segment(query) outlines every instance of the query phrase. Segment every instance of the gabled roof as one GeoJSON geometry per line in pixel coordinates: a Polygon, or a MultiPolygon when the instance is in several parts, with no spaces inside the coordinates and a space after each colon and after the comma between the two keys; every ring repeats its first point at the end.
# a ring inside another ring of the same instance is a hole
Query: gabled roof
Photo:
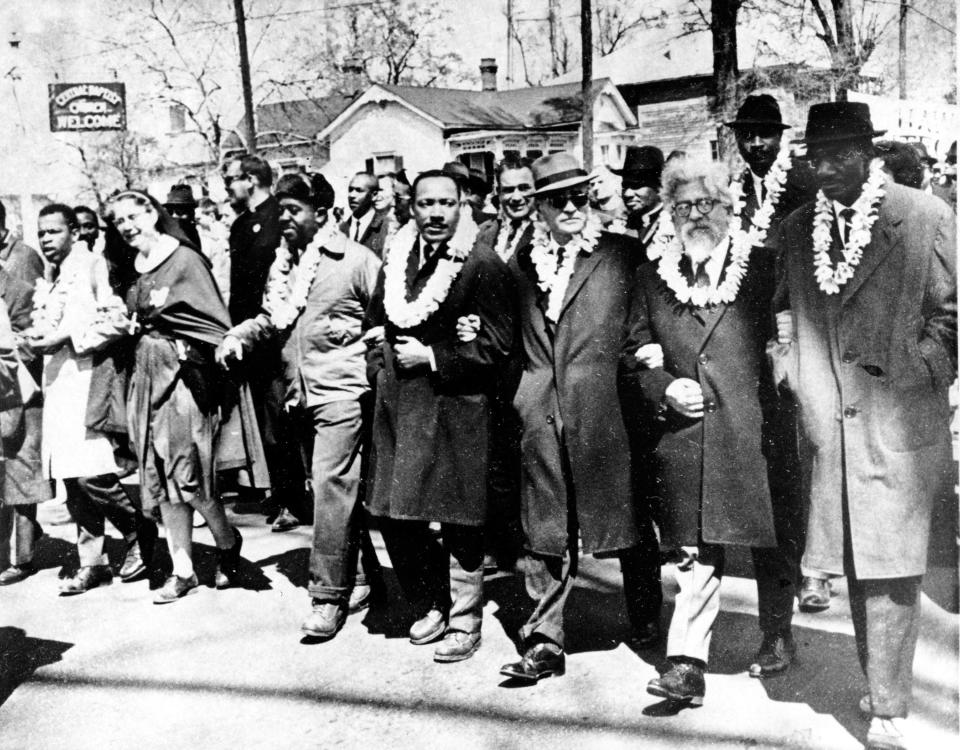
{"type": "MultiPolygon", "coordinates": [[[[257,109],[258,139],[267,134],[274,134],[273,140],[311,140],[345,109],[356,97],[338,94],[315,99],[306,99],[283,101],[258,105],[257,109]],[[285,136],[277,139],[276,135],[285,136]]],[[[246,117],[238,123],[235,132],[228,133],[224,140],[224,149],[243,148],[243,143],[238,133],[244,133],[246,117]]]]}

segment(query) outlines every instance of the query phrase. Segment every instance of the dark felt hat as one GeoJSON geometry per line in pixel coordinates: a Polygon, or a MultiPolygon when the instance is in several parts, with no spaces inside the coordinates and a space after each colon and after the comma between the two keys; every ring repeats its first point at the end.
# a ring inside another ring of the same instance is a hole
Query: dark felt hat
{"type": "Polygon", "coordinates": [[[907,145],[911,146],[917,153],[921,161],[926,164],[931,165],[936,163],[938,160],[930,155],[924,143],[918,141],[916,142],[909,142],[907,145]]]}
{"type": "Polygon", "coordinates": [[[588,183],[591,178],[572,154],[565,152],[558,152],[537,158],[530,167],[534,177],[534,195],[540,195],[588,183]]]}
{"type": "Polygon", "coordinates": [[[196,207],[197,203],[194,197],[192,189],[189,184],[176,184],[171,187],[164,203],[165,206],[189,206],[196,207]]]}
{"type": "Polygon", "coordinates": [[[723,123],[730,128],[743,127],[773,127],[785,130],[791,126],[783,123],[779,106],[775,98],[768,94],[749,95],[740,107],[734,120],[723,123]]]}
{"type": "Polygon", "coordinates": [[[858,140],[870,140],[885,133],[885,130],[876,130],[872,123],[869,107],[865,102],[838,102],[821,103],[812,105],[809,110],[805,134],[802,140],[808,146],[826,143],[858,140]]]}
{"type": "Polygon", "coordinates": [[[482,174],[476,170],[471,169],[461,162],[457,161],[452,161],[444,164],[441,171],[453,177],[462,187],[476,194],[485,195],[491,191],[482,174]]]}
{"type": "Polygon", "coordinates": [[[659,187],[664,163],[664,155],[659,148],[652,146],[627,146],[623,167],[619,169],[609,169],[613,173],[634,182],[642,182],[652,187],[659,187]]]}

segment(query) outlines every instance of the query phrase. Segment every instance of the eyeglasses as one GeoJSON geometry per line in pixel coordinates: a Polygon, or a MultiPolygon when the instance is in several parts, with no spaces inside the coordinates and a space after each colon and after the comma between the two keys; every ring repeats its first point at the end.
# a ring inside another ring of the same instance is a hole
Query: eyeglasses
{"type": "Polygon", "coordinates": [[[569,202],[573,204],[575,208],[580,209],[585,207],[589,200],[588,195],[584,192],[565,192],[567,191],[544,196],[544,200],[556,210],[563,210],[569,202]]]}
{"type": "Polygon", "coordinates": [[[701,215],[708,215],[718,205],[722,204],[722,201],[709,198],[702,198],[695,201],[683,201],[673,204],[673,210],[677,216],[684,219],[690,216],[692,208],[695,206],[701,215]]]}
{"type": "Polygon", "coordinates": [[[225,186],[229,187],[233,182],[240,180],[246,180],[248,177],[248,175],[242,173],[238,175],[224,175],[223,179],[225,186]]]}

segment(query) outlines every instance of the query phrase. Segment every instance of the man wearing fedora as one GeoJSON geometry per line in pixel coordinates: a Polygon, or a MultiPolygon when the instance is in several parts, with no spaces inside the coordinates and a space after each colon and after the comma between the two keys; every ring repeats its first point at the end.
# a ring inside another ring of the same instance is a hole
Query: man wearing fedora
{"type": "Polygon", "coordinates": [[[196,222],[196,213],[197,203],[194,197],[192,187],[187,184],[179,183],[172,186],[166,198],[164,206],[172,217],[176,219],[188,239],[195,243],[198,248],[200,247],[200,240],[196,222]]]}
{"type": "Polygon", "coordinates": [[[620,556],[628,611],[638,647],[650,646],[660,638],[658,621],[661,599],[658,550],[650,519],[636,514],[632,500],[630,451],[625,425],[618,406],[617,369],[635,264],[635,251],[629,238],[602,232],[599,219],[590,213],[587,190],[590,177],[571,154],[561,152],[542,157],[532,164],[538,218],[531,241],[515,253],[508,265],[518,286],[524,367],[514,402],[522,424],[521,457],[521,516],[535,574],[527,578],[543,582],[535,610],[521,630],[524,652],[521,660],[501,667],[503,675],[529,683],[565,672],[563,610],[578,572],[578,538],[586,555],[620,556]]]}
{"type": "Polygon", "coordinates": [[[847,576],[858,652],[869,690],[859,707],[871,716],[867,748],[906,748],[903,720],[909,709],[913,658],[918,635],[920,583],[925,571],[933,503],[951,472],[947,388],[957,375],[957,341],[954,216],[940,200],[893,183],[873,164],[875,131],[866,103],[832,102],[811,106],[804,140],[819,189],[816,200],[791,214],[781,225],[780,236],[785,255],[784,274],[777,296],[779,355],[786,358],[785,377],[799,400],[802,425],[809,443],[810,503],[804,564],[831,574],[847,576]]]}
{"type": "Polygon", "coordinates": [[[641,258],[645,258],[647,249],[656,232],[663,206],[660,196],[660,179],[664,164],[663,152],[656,146],[628,146],[622,169],[609,169],[612,173],[621,177],[621,192],[623,201],[627,211],[626,223],[623,233],[638,239],[640,244],[639,250],[641,258]]]}

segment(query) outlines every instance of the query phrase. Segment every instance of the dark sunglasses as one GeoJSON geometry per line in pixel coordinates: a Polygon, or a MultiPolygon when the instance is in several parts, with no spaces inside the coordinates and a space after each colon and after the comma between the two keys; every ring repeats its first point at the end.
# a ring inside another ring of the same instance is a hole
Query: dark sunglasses
{"type": "Polygon", "coordinates": [[[584,192],[567,192],[566,191],[544,196],[544,200],[556,210],[563,210],[569,202],[573,204],[575,208],[580,209],[586,206],[589,200],[588,195],[584,192]]]}

